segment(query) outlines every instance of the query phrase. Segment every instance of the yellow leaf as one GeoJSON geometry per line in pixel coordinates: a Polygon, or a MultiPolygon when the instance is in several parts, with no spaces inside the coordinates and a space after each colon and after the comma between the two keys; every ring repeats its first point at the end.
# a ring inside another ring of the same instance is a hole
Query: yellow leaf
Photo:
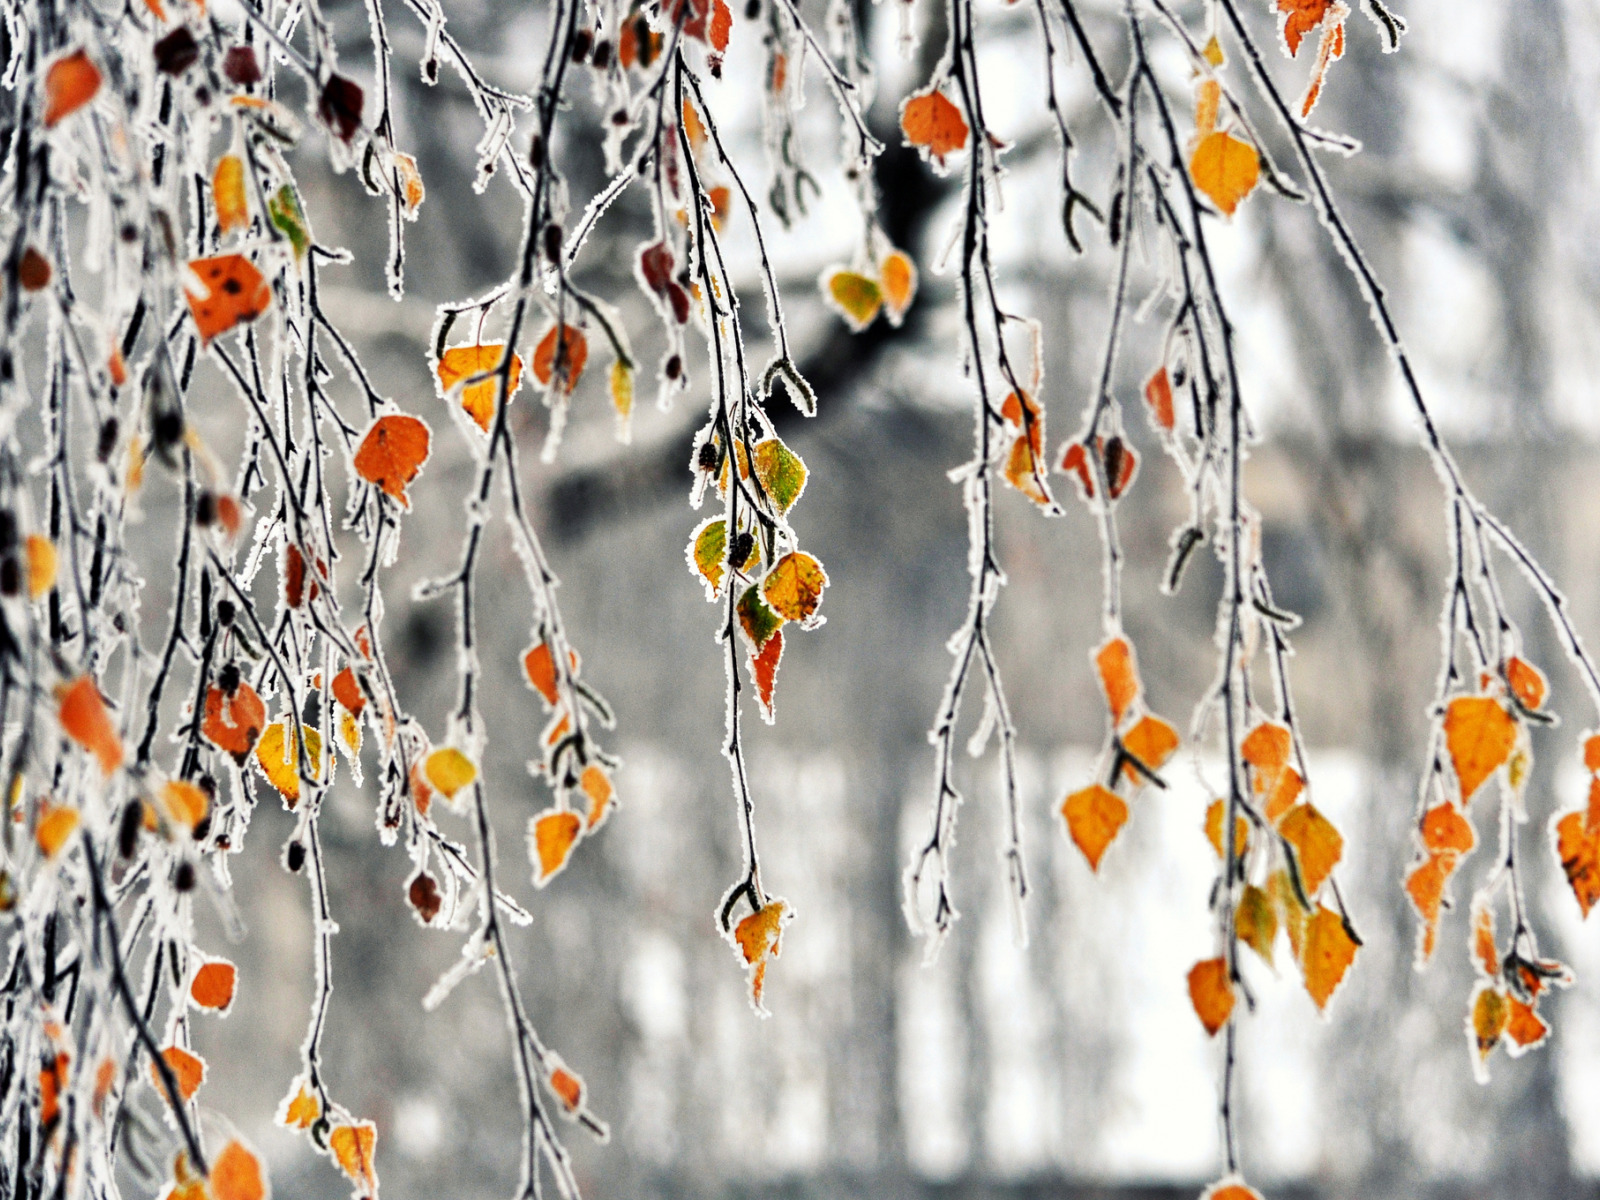
{"type": "Polygon", "coordinates": [[[42,854],[52,859],[58,855],[78,825],[79,816],[76,809],[68,806],[46,806],[36,825],[35,840],[42,854]]]}
{"type": "Polygon", "coordinates": [[[219,159],[212,178],[213,201],[220,230],[223,236],[248,227],[250,221],[245,181],[245,169],[242,160],[237,155],[227,154],[219,159]]]}
{"type": "MultiPolygon", "coordinates": [[[[291,809],[297,804],[300,794],[300,780],[297,754],[287,735],[284,722],[274,722],[266,727],[256,744],[255,750],[257,765],[267,780],[280,794],[291,809]]],[[[321,740],[317,731],[308,726],[301,725],[305,751],[312,777],[318,779],[320,772],[321,740]]]]}
{"type": "Polygon", "coordinates": [[[861,332],[873,321],[883,303],[883,292],[878,281],[858,272],[835,267],[825,271],[820,284],[824,300],[842,316],[853,332],[861,332]]]}
{"type": "Polygon", "coordinates": [[[477,776],[477,767],[460,751],[452,746],[432,751],[426,760],[424,770],[430,784],[449,799],[453,799],[457,792],[473,783],[477,776]]]}
{"type": "Polygon", "coordinates": [[[762,594],[771,608],[786,619],[804,623],[810,621],[819,606],[828,580],[819,562],[808,554],[796,551],[786,554],[775,563],[762,582],[762,594]]]}
{"type": "Polygon", "coordinates": [[[1468,1026],[1468,1037],[1474,1044],[1477,1061],[1474,1067],[1480,1067],[1498,1043],[1510,1017],[1510,1011],[1504,993],[1497,987],[1488,983],[1480,983],[1473,996],[1468,1026]]]}
{"type": "MultiPolygon", "coordinates": [[[[436,370],[442,392],[447,397],[457,385],[481,375],[489,376],[461,387],[460,404],[484,432],[489,431],[499,392],[500,380],[496,372],[501,365],[506,348],[502,342],[449,347],[440,358],[436,370]]],[[[508,401],[516,392],[520,384],[522,368],[520,356],[511,354],[506,391],[508,401]]]]}
{"type": "Polygon", "coordinates": [[[1259,181],[1259,157],[1255,147],[1225,131],[1216,131],[1201,138],[1190,159],[1190,175],[1196,187],[1203,193],[1225,214],[1231,216],[1241,201],[1253,191],[1259,181]]]}
{"type": "Polygon", "coordinates": [[[631,417],[634,401],[634,370],[619,359],[613,362],[609,375],[610,395],[619,423],[620,436],[625,436],[631,417]]]}
{"type": "Polygon", "coordinates": [[[695,532],[688,547],[686,556],[691,570],[704,579],[708,589],[708,599],[714,599],[720,592],[722,580],[724,576],[727,544],[725,518],[718,517],[709,519],[701,524],[695,532]]]}
{"type": "Polygon", "coordinates": [[[279,1124],[290,1128],[309,1129],[321,1114],[321,1105],[317,1096],[310,1090],[304,1076],[297,1078],[291,1085],[291,1090],[280,1106],[276,1119],[279,1124]]]}
{"type": "Polygon", "coordinates": [[[328,1134],[328,1145],[340,1169],[370,1196],[376,1196],[378,1185],[374,1162],[376,1131],[374,1123],[363,1121],[352,1124],[339,1124],[328,1134]]]}
{"type": "Polygon", "coordinates": [[[783,927],[794,915],[785,900],[774,898],[758,910],[742,919],[734,929],[733,939],[744,962],[750,969],[749,985],[751,1002],[758,1014],[767,1015],[763,1002],[765,972],[768,960],[777,958],[780,953],[783,927]]]}

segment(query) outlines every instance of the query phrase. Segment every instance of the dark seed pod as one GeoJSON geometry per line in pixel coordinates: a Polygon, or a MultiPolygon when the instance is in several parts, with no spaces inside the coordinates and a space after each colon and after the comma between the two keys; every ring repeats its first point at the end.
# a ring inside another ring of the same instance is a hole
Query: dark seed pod
{"type": "Polygon", "coordinates": [[[546,259],[552,263],[560,262],[562,249],[563,230],[559,223],[551,222],[545,226],[543,233],[543,246],[546,259]]]}
{"type": "Polygon", "coordinates": [[[195,523],[203,528],[208,527],[216,520],[217,508],[215,495],[210,490],[203,490],[197,498],[194,517],[195,523]]]}
{"type": "Polygon", "coordinates": [[[304,866],[305,854],[305,848],[302,842],[297,840],[289,842],[285,856],[285,863],[289,871],[293,873],[299,873],[304,866]]]}
{"type": "Polygon", "coordinates": [[[10,510],[0,510],[0,553],[7,553],[16,547],[18,540],[18,528],[15,513],[10,510]]]}
{"type": "Polygon", "coordinates": [[[136,851],[138,838],[143,822],[143,803],[138,800],[133,800],[125,805],[120,817],[118,829],[118,848],[120,856],[124,859],[130,859],[136,851]]]}
{"type": "Polygon", "coordinates": [[[7,555],[0,563],[0,595],[11,597],[18,595],[21,589],[21,571],[20,564],[15,555],[7,555]]]}
{"type": "Polygon", "coordinates": [[[99,431],[96,450],[97,460],[103,464],[107,462],[116,446],[119,434],[119,423],[117,417],[113,416],[108,418],[102,424],[99,431]]]}
{"type": "Polygon", "coordinates": [[[592,66],[599,70],[606,70],[610,65],[613,53],[612,44],[609,40],[600,40],[595,44],[591,60],[592,66]]]}
{"type": "Polygon", "coordinates": [[[187,26],[180,26],[153,44],[153,52],[156,66],[163,73],[175,76],[183,73],[199,59],[199,45],[187,26]]]}
{"type": "Polygon", "coordinates": [[[238,86],[251,86],[260,82],[263,76],[254,49],[247,45],[234,45],[225,53],[223,61],[223,73],[228,80],[238,86]]]}
{"type": "Polygon", "coordinates": [[[232,696],[237,690],[241,682],[241,674],[237,664],[230,662],[222,668],[218,676],[218,684],[227,695],[232,696]]]}
{"type": "Polygon", "coordinates": [[[758,18],[760,14],[760,0],[747,0],[744,12],[746,19],[752,21],[758,18]]]}
{"type": "Polygon", "coordinates": [[[677,354],[673,354],[667,361],[665,365],[665,375],[668,380],[674,380],[678,379],[682,372],[682,363],[681,356],[677,354]]]}
{"type": "Polygon", "coordinates": [[[542,167],[544,162],[544,155],[543,140],[540,134],[535,133],[531,136],[529,151],[529,163],[536,170],[542,167]]]}
{"type": "Polygon", "coordinates": [[[209,834],[212,822],[211,814],[209,812],[196,823],[192,831],[192,837],[197,842],[204,841],[209,834]]]}
{"type": "Polygon", "coordinates": [[[588,57],[593,41],[592,31],[585,29],[580,29],[574,34],[571,46],[571,55],[572,61],[581,63],[588,57]]]}
{"type": "Polygon", "coordinates": [[[181,893],[186,893],[194,889],[196,878],[193,864],[186,861],[179,864],[173,876],[173,884],[176,890],[181,893]]]}
{"type": "Polygon", "coordinates": [[[719,452],[716,446],[709,441],[702,444],[698,452],[697,461],[700,470],[706,472],[713,471],[717,466],[720,456],[719,452]]]}
{"type": "Polygon", "coordinates": [[[225,628],[232,625],[236,615],[236,610],[232,600],[223,599],[218,602],[216,610],[216,618],[219,625],[225,628]]]}
{"type": "Polygon", "coordinates": [[[739,533],[734,539],[731,550],[730,560],[735,569],[741,569],[749,558],[754,547],[754,538],[751,532],[747,530],[739,533]]]}

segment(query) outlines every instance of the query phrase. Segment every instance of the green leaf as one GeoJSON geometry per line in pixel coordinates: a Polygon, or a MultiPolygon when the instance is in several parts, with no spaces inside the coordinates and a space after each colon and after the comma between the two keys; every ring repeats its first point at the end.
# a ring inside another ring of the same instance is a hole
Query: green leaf
{"type": "Polygon", "coordinates": [[[807,477],[807,470],[802,460],[779,439],[773,438],[758,443],[754,450],[754,472],[763,489],[775,502],[780,512],[786,513],[799,498],[804,489],[807,477]]]}
{"type": "Polygon", "coordinates": [[[297,262],[304,258],[311,245],[311,234],[293,184],[284,184],[268,202],[268,212],[273,225],[286,235],[292,244],[297,262]]]}
{"type": "Polygon", "coordinates": [[[718,517],[703,522],[692,537],[686,555],[691,571],[703,578],[708,586],[708,599],[713,599],[720,589],[725,570],[727,541],[725,519],[718,517]]]}
{"type": "Polygon", "coordinates": [[[744,632],[759,652],[784,623],[784,618],[770,607],[760,594],[759,585],[751,585],[739,599],[736,608],[744,632]]]}

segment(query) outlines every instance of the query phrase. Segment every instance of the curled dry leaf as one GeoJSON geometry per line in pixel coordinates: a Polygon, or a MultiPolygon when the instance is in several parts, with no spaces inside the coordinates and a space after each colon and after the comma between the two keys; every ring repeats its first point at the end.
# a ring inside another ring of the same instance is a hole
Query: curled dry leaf
{"type": "Polygon", "coordinates": [[[58,688],[59,719],[62,730],[69,738],[95,756],[103,776],[109,778],[123,762],[124,752],[122,743],[99,690],[90,676],[84,675],[58,688]]]}
{"type": "Polygon", "coordinates": [[[431,875],[422,870],[410,882],[407,889],[407,899],[424,925],[431,924],[442,907],[442,900],[437,883],[431,875]]]}
{"type": "Polygon", "coordinates": [[[613,807],[615,799],[615,790],[610,776],[602,766],[591,763],[579,775],[579,789],[585,797],[589,807],[585,823],[585,832],[591,832],[604,822],[613,807]]]}
{"type": "Polygon", "coordinates": [[[1507,998],[1502,990],[1490,983],[1479,983],[1471,1000],[1467,1024],[1467,1035],[1473,1051],[1474,1070],[1481,1083],[1487,1080],[1486,1062],[1505,1030],[1510,1013],[1507,998]]]}
{"type": "Polygon", "coordinates": [[[1122,798],[1098,782],[1067,796],[1060,809],[1069,837],[1083,854],[1093,871],[1097,871],[1104,854],[1127,820],[1129,808],[1122,798]]]}
{"type": "MultiPolygon", "coordinates": [[[[450,347],[440,356],[436,369],[442,392],[446,398],[457,385],[480,376],[489,376],[461,386],[460,405],[486,434],[494,416],[500,384],[498,372],[502,365],[506,348],[503,342],[450,347]]],[[[516,394],[521,380],[522,360],[513,352],[507,371],[506,395],[508,399],[516,394]]]]}
{"type": "Polygon", "coordinates": [[[1143,392],[1152,423],[1163,433],[1171,433],[1175,427],[1175,414],[1174,399],[1169,374],[1164,365],[1147,380],[1143,392]]]}
{"type": "Polygon", "coordinates": [[[1250,947],[1269,966],[1273,964],[1275,942],[1278,926],[1277,909],[1267,891],[1254,885],[1246,885],[1241,894],[1234,915],[1235,933],[1239,940],[1250,947]]]}
{"type": "Polygon", "coordinates": [[[547,1084],[568,1115],[577,1114],[583,1107],[585,1088],[582,1078],[562,1065],[556,1065],[550,1071],[547,1077],[547,1084]]]}
{"type": "Polygon", "coordinates": [[[410,507],[405,487],[418,475],[430,452],[430,432],[426,424],[414,416],[390,413],[377,419],[366,432],[353,459],[353,466],[360,477],[373,484],[405,507],[410,507]]]}
{"type": "Polygon", "coordinates": [[[794,914],[785,900],[774,898],[738,922],[733,932],[733,940],[749,972],[749,991],[750,1001],[758,1015],[770,1015],[763,1005],[765,974],[768,960],[780,957],[782,929],[794,914]]]}
{"type": "Polygon", "coordinates": [[[530,855],[534,868],[533,882],[538,887],[544,887],[567,866],[572,852],[583,831],[583,822],[577,813],[564,809],[552,809],[541,813],[530,821],[528,838],[530,855]]]}
{"type": "MultiPolygon", "coordinates": [[[[1219,859],[1225,857],[1225,814],[1227,807],[1227,800],[1217,798],[1209,804],[1206,812],[1204,825],[1206,836],[1219,859]]],[[[1250,842],[1250,825],[1243,815],[1235,815],[1235,837],[1234,846],[1236,857],[1242,858],[1248,850],[1250,842]]]]}
{"type": "Polygon", "coordinates": [[[191,261],[189,265],[207,291],[204,299],[185,293],[196,328],[204,345],[242,323],[253,321],[269,308],[272,300],[272,290],[257,267],[243,254],[228,254],[191,261]]]}
{"type": "Polygon", "coordinates": [[[1187,976],[1190,997],[1193,1007],[1208,1035],[1214,1036],[1228,1021],[1234,1008],[1235,996],[1225,960],[1219,957],[1196,963],[1187,976]]]}

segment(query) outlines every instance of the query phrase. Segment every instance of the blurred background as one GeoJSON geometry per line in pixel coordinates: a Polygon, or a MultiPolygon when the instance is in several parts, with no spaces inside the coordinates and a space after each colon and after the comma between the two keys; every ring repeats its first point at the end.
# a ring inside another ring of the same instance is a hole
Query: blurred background
{"type": "MultiPolygon", "coordinates": [[[[966,611],[966,519],[946,472],[971,454],[971,417],[950,278],[933,273],[960,199],[891,137],[898,103],[943,53],[942,15],[920,0],[921,48],[901,57],[897,1],[858,11],[878,72],[872,122],[890,146],[877,165],[885,231],[923,264],[923,287],[905,327],[852,336],[816,297],[819,270],[852,257],[862,229],[837,161],[838,113],[814,77],[799,132],[824,194],[790,230],[767,226],[794,342],[822,401],[816,419],[774,414],[812,472],[795,527],[831,574],[823,628],[792,638],[778,681],[776,727],[752,724],[748,747],[767,884],[798,910],[768,981],[769,1022],[750,1015],[743,973],[711,916],[739,866],[735,817],[722,748],[724,675],[713,609],[686,568],[689,436],[703,415],[703,385],[663,413],[642,396],[632,445],[618,445],[599,371],[582,381],[560,460],[538,464],[546,414],[526,389],[514,414],[529,488],[585,674],[616,706],[622,809],[553,886],[535,893],[523,857],[523,828],[548,798],[525,770],[544,717],[519,675],[530,610],[510,542],[497,526],[482,576],[491,795],[505,876],[535,920],[512,934],[516,968],[540,1033],[586,1080],[612,1143],[567,1128],[587,1197],[990,1197],[1190,1195],[1218,1173],[1217,1053],[1190,1012],[1183,974],[1212,948],[1199,770],[1179,764],[1171,792],[1144,795],[1097,877],[1063,838],[1055,812],[1065,791],[1084,785],[1105,730],[1087,653],[1098,640],[1099,547],[1089,515],[1062,484],[1063,518],[1047,521],[1013,491],[1000,496],[999,539],[1009,579],[995,622],[1021,743],[1033,946],[1013,947],[1001,887],[994,757],[960,763],[964,804],[954,871],[960,920],[938,963],[925,968],[900,914],[900,872],[934,792],[928,728],[950,664],[943,645],[966,611]]],[[[1437,616],[1445,575],[1442,498],[1361,301],[1310,210],[1260,193],[1214,233],[1252,412],[1263,434],[1246,471],[1278,600],[1305,617],[1292,673],[1319,802],[1348,837],[1343,882],[1366,948],[1323,1021],[1290,965],[1254,972],[1261,1003],[1240,1036],[1243,1161],[1252,1181],[1273,1197],[1563,1197],[1600,1195],[1600,928],[1584,927],[1547,846],[1547,815],[1576,802],[1584,696],[1516,571],[1504,571],[1510,602],[1567,724],[1536,732],[1529,887],[1545,952],[1574,964],[1578,985],[1550,1001],[1551,1045],[1473,1082],[1462,1025],[1471,981],[1458,911],[1428,972],[1413,971],[1414,920],[1400,890],[1439,655],[1437,616]]],[[[1589,0],[1404,0],[1410,33],[1393,56],[1359,13],[1316,116],[1366,149],[1328,164],[1344,208],[1395,303],[1429,396],[1471,483],[1565,585],[1579,629],[1600,638],[1600,413],[1593,387],[1600,361],[1600,10],[1589,0]]],[[[425,88],[414,69],[426,31],[394,14],[399,144],[417,154],[427,189],[400,304],[384,296],[380,210],[311,143],[297,166],[318,240],[354,250],[356,266],[324,271],[324,298],[384,391],[438,434],[387,587],[386,637],[404,701],[437,735],[455,697],[453,608],[410,601],[411,585],[454,564],[472,459],[436,398],[424,352],[436,304],[480,294],[512,271],[523,207],[504,179],[470,190],[478,118],[453,75],[425,88]]],[[[409,863],[377,842],[373,796],[342,775],[323,820],[337,922],[326,1074],[336,1097],[379,1125],[378,1169],[390,1196],[501,1197],[515,1190],[521,1121],[498,991],[485,972],[426,1015],[420,998],[458,956],[462,934],[419,929],[402,895],[409,863]]],[[[1060,232],[1058,147],[1044,105],[1044,59],[1032,8],[978,0],[986,102],[993,127],[1016,144],[995,236],[1007,304],[1045,324],[1050,447],[1077,427],[1104,336],[1111,257],[1099,228],[1075,257],[1060,232]]],[[[270,1117],[295,1072],[313,982],[306,884],[277,865],[289,818],[265,796],[235,870],[249,935],[229,948],[217,920],[201,938],[239,961],[245,985],[231,1018],[196,1030],[214,1071],[211,1098],[268,1154],[279,1196],[341,1196],[345,1183],[270,1117]]],[[[1135,412],[1159,329],[1134,326],[1118,383],[1144,469],[1122,507],[1128,616],[1154,708],[1182,727],[1213,675],[1217,563],[1197,561],[1177,598],[1157,592],[1169,535],[1186,513],[1175,473],[1135,412]]],[[[544,39],[544,6],[451,0],[448,26],[494,83],[531,92],[544,39]]],[[[649,213],[633,195],[610,212],[579,262],[582,283],[619,304],[647,364],[660,347],[631,270],[649,213]]],[[[711,107],[757,195],[769,185],[759,123],[760,27],[741,15],[711,107]]],[[[1075,59],[1060,75],[1080,186],[1103,200],[1110,187],[1109,128],[1075,59]]],[[[581,199],[603,182],[594,111],[580,79],[555,152],[581,199]]],[[[370,80],[367,19],[359,3],[328,4],[349,73],[370,80]]],[[[765,327],[748,216],[729,222],[753,345],[765,327]]],[[[1079,4],[1113,78],[1126,61],[1114,2],[1079,4]]],[[[218,449],[240,436],[234,400],[213,374],[218,449]]],[[[153,548],[177,490],[153,477],[145,494],[153,548]]],[[[152,549],[146,606],[165,613],[172,564],[152,549]]],[[[1188,92],[1184,59],[1156,36],[1174,96],[1188,92]]],[[[1308,63],[1274,59],[1286,92],[1298,96],[1308,63]]],[[[1489,866],[1480,852],[1455,884],[1463,899],[1489,866]]],[[[1267,4],[1249,5],[1259,39],[1274,38],[1267,4]]]]}

